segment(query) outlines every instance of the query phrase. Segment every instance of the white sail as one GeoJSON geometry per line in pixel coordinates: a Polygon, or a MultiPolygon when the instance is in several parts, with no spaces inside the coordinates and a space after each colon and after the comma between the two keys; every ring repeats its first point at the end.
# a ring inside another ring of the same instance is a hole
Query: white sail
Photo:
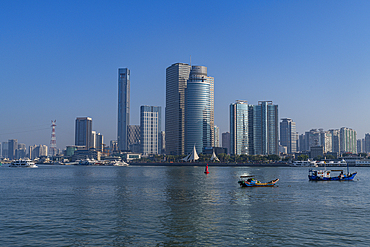
{"type": "Polygon", "coordinates": [[[189,155],[188,155],[182,159],[180,159],[186,162],[190,160],[189,159],[191,155],[190,153],[189,155]]]}
{"type": "Polygon", "coordinates": [[[214,150],[213,153],[211,157],[211,161],[219,161],[218,157],[216,156],[214,150]]]}
{"type": "Polygon", "coordinates": [[[196,151],[195,145],[194,144],[193,152],[192,152],[190,157],[189,157],[188,161],[195,161],[199,159],[199,157],[196,151]]]}

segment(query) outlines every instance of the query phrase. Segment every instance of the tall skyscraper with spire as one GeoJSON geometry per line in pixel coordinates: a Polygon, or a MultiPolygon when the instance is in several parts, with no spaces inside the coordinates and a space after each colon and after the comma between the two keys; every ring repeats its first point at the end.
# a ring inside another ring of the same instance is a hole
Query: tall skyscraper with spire
{"type": "Polygon", "coordinates": [[[118,122],[117,141],[119,150],[128,150],[128,144],[127,131],[129,123],[130,107],[130,70],[126,68],[119,68],[118,71],[118,122]]]}
{"type": "Polygon", "coordinates": [[[166,97],[165,120],[165,125],[166,153],[173,155],[179,155],[184,154],[185,136],[185,90],[189,76],[191,67],[189,64],[181,63],[176,63],[166,68],[166,97]]]}

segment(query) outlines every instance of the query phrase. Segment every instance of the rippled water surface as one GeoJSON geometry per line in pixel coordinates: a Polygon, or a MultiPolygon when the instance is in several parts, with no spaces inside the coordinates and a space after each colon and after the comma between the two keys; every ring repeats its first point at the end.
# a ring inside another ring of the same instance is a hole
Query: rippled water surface
{"type": "Polygon", "coordinates": [[[243,245],[258,246],[368,246],[370,242],[368,226],[370,225],[370,184],[369,180],[370,168],[351,168],[351,171],[358,171],[355,181],[308,182],[308,168],[230,167],[210,167],[210,174],[204,175],[204,167],[92,167],[70,166],[41,166],[33,169],[0,167],[0,246],[239,246],[243,245]],[[258,180],[269,181],[275,178],[280,178],[277,188],[240,188],[237,182],[240,175],[255,175],[258,180]]]}

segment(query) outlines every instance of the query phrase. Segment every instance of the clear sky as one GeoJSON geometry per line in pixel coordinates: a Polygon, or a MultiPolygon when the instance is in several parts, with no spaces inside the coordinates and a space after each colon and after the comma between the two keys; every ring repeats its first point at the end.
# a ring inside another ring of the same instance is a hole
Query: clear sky
{"type": "Polygon", "coordinates": [[[28,145],[41,144],[49,145],[51,136],[51,120],[57,120],[56,134],[58,149],[74,143],[74,127],[76,117],[88,116],[93,118],[93,129],[103,134],[105,143],[116,139],[117,128],[118,68],[129,68],[131,72],[131,124],[139,124],[140,105],[162,106],[164,124],[165,100],[165,69],[172,64],[179,62],[189,63],[191,59],[193,65],[202,65],[208,67],[208,75],[215,77],[215,124],[219,126],[221,133],[229,130],[229,105],[237,100],[247,100],[251,105],[263,100],[270,100],[279,105],[279,118],[292,118],[296,123],[299,134],[316,127],[326,129],[346,127],[355,129],[359,139],[370,131],[370,95],[370,1],[197,1],[32,1],[0,0],[0,142],[15,139],[28,145]]]}

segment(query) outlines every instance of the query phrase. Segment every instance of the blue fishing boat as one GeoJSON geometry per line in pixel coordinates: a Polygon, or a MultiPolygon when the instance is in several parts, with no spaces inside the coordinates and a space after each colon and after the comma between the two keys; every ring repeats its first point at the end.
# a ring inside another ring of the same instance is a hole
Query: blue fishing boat
{"type": "Polygon", "coordinates": [[[310,181],[349,181],[353,180],[357,173],[358,172],[350,173],[349,174],[348,165],[347,167],[347,174],[344,173],[343,170],[313,170],[311,169],[310,168],[308,177],[310,181]],[[337,173],[334,172],[339,172],[337,173]]]}

